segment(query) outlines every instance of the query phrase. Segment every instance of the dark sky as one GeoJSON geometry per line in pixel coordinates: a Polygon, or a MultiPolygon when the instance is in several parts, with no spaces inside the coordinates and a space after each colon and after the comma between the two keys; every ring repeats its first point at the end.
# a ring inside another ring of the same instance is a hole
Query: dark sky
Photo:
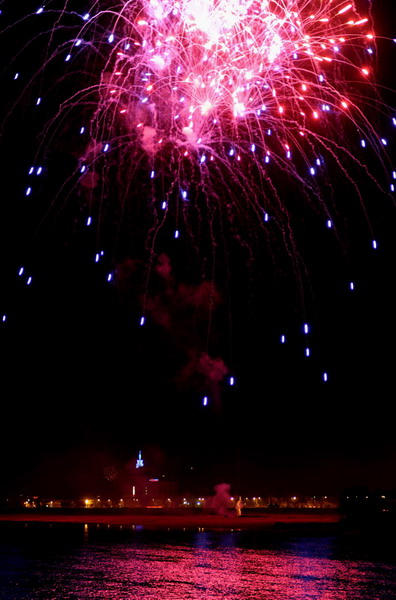
{"type": "MultiPolygon", "coordinates": [[[[6,90],[2,102],[5,116],[2,151],[1,186],[2,205],[0,266],[2,275],[0,311],[8,316],[0,331],[1,381],[1,453],[3,473],[0,492],[78,494],[100,489],[106,466],[124,467],[142,447],[154,468],[181,479],[184,490],[209,492],[213,484],[225,479],[247,493],[336,493],[352,484],[396,489],[396,443],[391,413],[395,399],[394,378],[395,295],[394,290],[394,208],[390,199],[369,188],[363,190],[379,247],[375,253],[369,247],[366,226],[358,207],[345,201],[341,219],[348,223],[348,242],[337,243],[316,230],[317,218],[307,210],[296,221],[297,237],[310,273],[304,294],[305,315],[293,271],[276,239],[268,256],[267,243],[255,246],[252,263],[233,240],[218,250],[216,283],[211,286],[196,262],[210,263],[211,243],[196,253],[182,240],[177,248],[170,243],[155,260],[148,289],[145,284],[144,259],[128,241],[133,234],[139,238],[139,225],[119,224],[117,212],[106,211],[99,228],[88,234],[84,224],[88,208],[78,193],[70,194],[66,202],[53,201],[54,193],[75,161],[70,148],[73,142],[61,131],[47,160],[48,176],[34,202],[23,196],[28,180],[25,175],[37,148],[37,136],[46,115],[29,118],[29,95],[15,105],[15,92],[6,90]],[[149,290],[148,324],[140,328],[141,298],[149,290]],[[303,356],[307,338],[301,330],[306,318],[313,327],[308,339],[312,357],[303,356]],[[96,251],[103,247],[107,254],[98,265],[93,261],[96,251]],[[357,283],[355,292],[348,291],[349,276],[357,283]],[[286,332],[289,343],[280,346],[279,335],[286,332]],[[234,388],[226,384],[230,374],[237,378],[234,388]],[[202,407],[202,396],[209,396],[209,407],[202,407]],[[115,273],[113,283],[105,281],[109,271],[115,273]],[[329,372],[329,382],[322,382],[323,371],[329,372]],[[23,277],[17,277],[20,266],[26,268],[23,277]],[[34,276],[31,286],[26,285],[28,275],[34,276]]],[[[379,43],[385,57],[378,68],[381,82],[391,87],[395,48],[379,43]]],[[[38,68],[32,53],[22,61],[29,73],[38,68]]],[[[0,39],[16,53],[18,42],[3,33],[0,39]]],[[[382,10],[378,20],[385,35],[391,23],[382,10]]],[[[1,20],[11,19],[10,3],[3,2],[1,20]]],[[[334,181],[334,194],[343,199],[343,187],[334,181]]],[[[395,145],[394,133],[389,131],[390,155],[395,145]]],[[[9,79],[14,66],[2,76],[9,79]]]]}

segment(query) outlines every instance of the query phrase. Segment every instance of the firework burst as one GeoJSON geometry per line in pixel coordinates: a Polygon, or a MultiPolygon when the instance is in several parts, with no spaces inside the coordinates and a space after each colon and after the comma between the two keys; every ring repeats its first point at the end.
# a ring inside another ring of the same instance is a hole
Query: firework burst
{"type": "MultiPolygon", "coordinates": [[[[110,3],[98,0],[85,12],[76,11],[70,0],[59,11],[49,3],[38,8],[34,17],[50,20],[45,60],[26,89],[43,89],[33,102],[36,108],[46,106],[45,73],[57,73],[58,90],[53,118],[47,120],[31,175],[38,175],[60,131],[69,135],[78,167],[67,177],[57,197],[65,199],[77,189],[86,206],[86,225],[105,213],[104,203],[118,207],[110,223],[130,220],[127,229],[145,246],[148,273],[170,239],[188,238],[201,258],[206,252],[210,238],[213,247],[237,239],[247,256],[253,256],[262,234],[270,253],[276,254],[272,240],[279,239],[302,289],[306,270],[295,233],[295,225],[307,205],[324,227],[343,235],[340,211],[334,200],[333,180],[340,179],[346,193],[353,193],[365,212],[362,180],[384,193],[393,193],[395,174],[387,156],[387,138],[382,134],[379,112],[391,119],[388,109],[379,100],[373,76],[377,44],[368,4],[344,0],[147,0],[110,3]],[[367,169],[367,152],[376,157],[379,168],[367,169]]],[[[204,276],[215,278],[215,260],[205,257],[204,276]]],[[[34,196],[35,183],[29,183],[24,194],[34,196]]],[[[367,221],[373,248],[378,245],[367,221]]],[[[143,309],[148,306],[147,293],[143,309]]]]}

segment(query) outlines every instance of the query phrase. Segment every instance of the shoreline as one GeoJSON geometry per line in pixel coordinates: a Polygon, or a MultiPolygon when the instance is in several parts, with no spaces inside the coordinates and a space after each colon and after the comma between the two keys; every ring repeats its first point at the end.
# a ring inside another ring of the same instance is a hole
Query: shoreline
{"type": "Polygon", "coordinates": [[[82,513],[62,512],[56,513],[42,512],[0,513],[0,523],[46,523],[85,524],[115,526],[140,526],[147,529],[161,530],[165,529],[252,530],[284,530],[289,528],[298,530],[308,529],[313,532],[322,529],[337,529],[343,518],[340,514],[333,513],[317,514],[273,513],[256,515],[224,516],[200,513],[202,514],[115,514],[91,513],[90,508],[82,513]]]}

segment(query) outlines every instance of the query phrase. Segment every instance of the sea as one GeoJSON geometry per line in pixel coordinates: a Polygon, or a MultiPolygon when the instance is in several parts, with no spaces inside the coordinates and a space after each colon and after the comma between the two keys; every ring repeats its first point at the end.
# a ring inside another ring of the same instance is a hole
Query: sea
{"type": "Polygon", "coordinates": [[[276,534],[263,531],[195,530],[189,529],[154,531],[138,526],[115,526],[84,524],[0,523],[0,599],[11,600],[229,600],[396,600],[396,555],[393,540],[367,536],[361,534],[313,535],[276,534]]]}

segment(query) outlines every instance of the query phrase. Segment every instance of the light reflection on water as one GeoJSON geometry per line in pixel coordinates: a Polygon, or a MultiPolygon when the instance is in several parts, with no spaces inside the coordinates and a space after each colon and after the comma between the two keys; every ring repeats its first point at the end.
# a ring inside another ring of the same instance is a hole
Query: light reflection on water
{"type": "Polygon", "coordinates": [[[240,532],[154,532],[111,527],[31,524],[27,527],[14,525],[0,526],[0,598],[6,600],[80,600],[91,599],[122,600],[387,600],[396,599],[396,562],[364,551],[358,544],[336,538],[296,537],[270,537],[264,533],[240,532]]]}

